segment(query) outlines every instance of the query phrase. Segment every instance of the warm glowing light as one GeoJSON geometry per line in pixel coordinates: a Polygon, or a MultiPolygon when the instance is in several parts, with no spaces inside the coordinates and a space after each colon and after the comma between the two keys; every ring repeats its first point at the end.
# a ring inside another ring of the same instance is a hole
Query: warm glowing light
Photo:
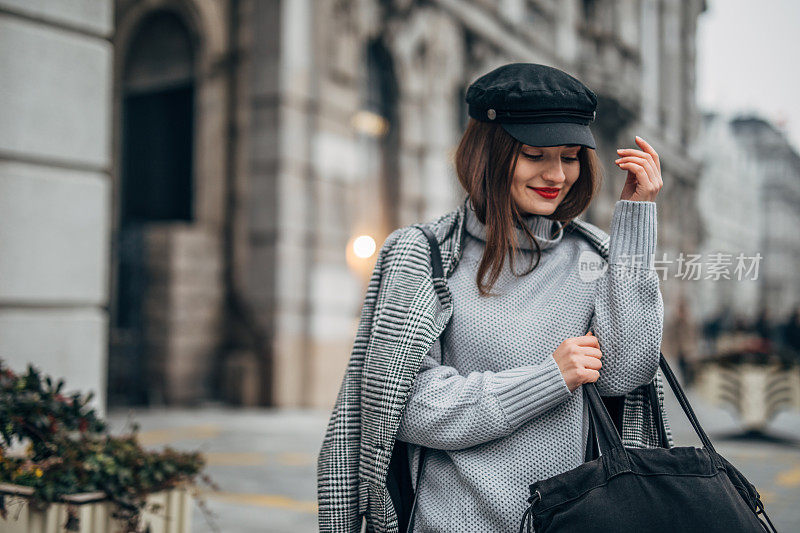
{"type": "Polygon", "coordinates": [[[389,128],[389,123],[387,119],[380,115],[370,111],[364,110],[360,110],[354,114],[351,120],[351,124],[358,132],[374,137],[381,137],[385,135],[389,128]]]}
{"type": "Polygon", "coordinates": [[[375,252],[377,247],[374,239],[367,235],[362,235],[353,240],[353,252],[357,257],[365,259],[371,257],[375,252]]]}

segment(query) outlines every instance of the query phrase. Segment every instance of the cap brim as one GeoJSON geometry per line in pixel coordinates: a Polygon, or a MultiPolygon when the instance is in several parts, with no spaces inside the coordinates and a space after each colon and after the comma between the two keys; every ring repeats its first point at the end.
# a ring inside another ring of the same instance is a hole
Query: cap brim
{"type": "Polygon", "coordinates": [[[502,128],[516,139],[524,144],[532,146],[556,146],[574,144],[583,145],[596,150],[595,140],[588,125],[573,123],[560,122],[558,123],[501,123],[502,128]]]}

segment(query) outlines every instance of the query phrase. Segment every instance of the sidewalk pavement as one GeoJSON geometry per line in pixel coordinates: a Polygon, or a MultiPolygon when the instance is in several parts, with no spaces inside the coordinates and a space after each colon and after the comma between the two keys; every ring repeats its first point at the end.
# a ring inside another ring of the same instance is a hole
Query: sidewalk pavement
{"type": "MultiPolygon", "coordinates": [[[[192,532],[254,533],[317,532],[316,507],[316,458],[330,412],[307,410],[239,409],[212,405],[196,409],[111,410],[108,419],[114,432],[122,431],[129,416],[141,424],[140,437],[144,445],[159,448],[165,444],[183,450],[201,450],[207,459],[206,473],[221,487],[219,491],[200,485],[209,510],[215,514],[216,529],[208,524],[196,502],[194,506],[192,532]]],[[[780,413],[770,425],[770,434],[785,437],[788,442],[734,438],[740,432],[735,417],[729,411],[704,405],[690,389],[687,395],[701,423],[719,452],[735,465],[758,488],[770,516],[779,531],[800,531],[800,445],[800,412],[780,413]]],[[[700,446],[700,442],[671,392],[667,391],[667,413],[677,446],[700,446]]]]}

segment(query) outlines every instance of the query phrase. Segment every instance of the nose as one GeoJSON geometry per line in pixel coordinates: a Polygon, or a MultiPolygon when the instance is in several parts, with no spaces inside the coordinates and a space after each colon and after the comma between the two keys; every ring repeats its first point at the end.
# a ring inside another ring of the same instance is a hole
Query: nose
{"type": "Polygon", "coordinates": [[[543,180],[556,186],[562,183],[567,179],[559,156],[545,168],[543,172],[543,180]]]}

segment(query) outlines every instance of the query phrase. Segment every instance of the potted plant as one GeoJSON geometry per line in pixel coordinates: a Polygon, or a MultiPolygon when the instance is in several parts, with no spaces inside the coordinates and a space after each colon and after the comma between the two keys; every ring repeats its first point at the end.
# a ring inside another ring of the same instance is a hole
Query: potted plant
{"type": "Polygon", "coordinates": [[[110,436],[107,425],[89,405],[93,393],[62,395],[63,379],[54,384],[50,376],[44,376],[31,364],[25,374],[15,374],[0,361],[0,513],[0,531],[42,532],[55,520],[58,531],[138,533],[148,531],[188,532],[191,514],[189,495],[196,498],[207,519],[210,514],[194,485],[198,478],[212,487],[218,488],[207,475],[203,474],[204,460],[200,452],[181,452],[166,446],[161,452],[145,450],[138,442],[139,425],[133,422],[131,432],[117,436],[110,436]]]}

